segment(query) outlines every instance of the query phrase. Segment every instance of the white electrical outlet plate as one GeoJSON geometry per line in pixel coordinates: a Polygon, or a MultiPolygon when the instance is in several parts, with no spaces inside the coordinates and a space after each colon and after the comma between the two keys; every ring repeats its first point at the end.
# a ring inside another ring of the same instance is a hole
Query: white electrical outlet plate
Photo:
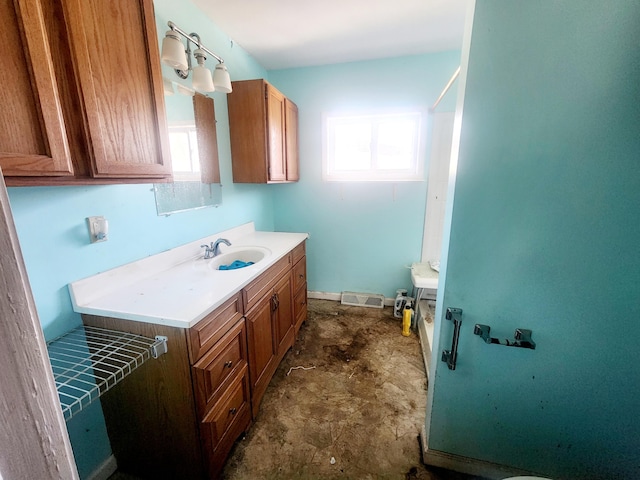
{"type": "Polygon", "coordinates": [[[89,231],[91,243],[103,242],[107,240],[108,227],[108,223],[106,219],[102,216],[92,216],[86,218],[87,223],[89,231]]]}

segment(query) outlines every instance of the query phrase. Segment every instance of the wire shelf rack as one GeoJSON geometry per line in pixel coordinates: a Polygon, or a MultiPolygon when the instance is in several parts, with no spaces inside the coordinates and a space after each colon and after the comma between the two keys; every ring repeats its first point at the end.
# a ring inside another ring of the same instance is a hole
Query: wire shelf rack
{"type": "Polygon", "coordinates": [[[47,343],[49,355],[64,417],[67,421],[114,386],[150,358],[156,356],[155,349],[162,340],[149,338],[134,334],[87,326],[81,326],[47,343]]]}

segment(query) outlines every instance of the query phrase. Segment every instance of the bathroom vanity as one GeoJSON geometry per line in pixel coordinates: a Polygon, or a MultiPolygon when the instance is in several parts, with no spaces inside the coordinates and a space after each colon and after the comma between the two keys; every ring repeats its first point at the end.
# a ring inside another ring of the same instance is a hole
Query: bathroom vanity
{"type": "Polygon", "coordinates": [[[247,430],[258,413],[261,399],[280,362],[293,343],[296,334],[306,316],[306,275],[305,234],[264,232],[255,232],[251,223],[71,284],[70,288],[74,309],[82,314],[84,325],[134,333],[152,338],[162,336],[167,337],[167,353],[144,364],[101,397],[103,410],[113,451],[121,471],[145,478],[217,478],[236,439],[247,430]],[[225,237],[233,244],[212,259],[204,260],[200,246],[225,237]],[[223,261],[248,255],[259,260],[242,269],[223,271],[215,269],[223,261]]]}

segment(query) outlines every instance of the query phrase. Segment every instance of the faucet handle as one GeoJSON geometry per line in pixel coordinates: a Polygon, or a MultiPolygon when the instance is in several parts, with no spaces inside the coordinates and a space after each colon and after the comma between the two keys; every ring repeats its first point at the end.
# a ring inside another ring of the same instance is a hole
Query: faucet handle
{"type": "Polygon", "coordinates": [[[213,258],[214,246],[212,241],[211,245],[208,245],[204,244],[200,246],[205,249],[204,258],[205,259],[213,258]]]}

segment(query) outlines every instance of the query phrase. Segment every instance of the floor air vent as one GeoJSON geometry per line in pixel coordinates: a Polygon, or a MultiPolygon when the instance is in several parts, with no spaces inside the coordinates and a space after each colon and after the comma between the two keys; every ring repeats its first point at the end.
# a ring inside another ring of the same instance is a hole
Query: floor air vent
{"type": "Polygon", "coordinates": [[[341,304],[347,305],[380,308],[384,308],[384,296],[379,294],[358,293],[352,292],[342,292],[341,297],[341,304]]]}

